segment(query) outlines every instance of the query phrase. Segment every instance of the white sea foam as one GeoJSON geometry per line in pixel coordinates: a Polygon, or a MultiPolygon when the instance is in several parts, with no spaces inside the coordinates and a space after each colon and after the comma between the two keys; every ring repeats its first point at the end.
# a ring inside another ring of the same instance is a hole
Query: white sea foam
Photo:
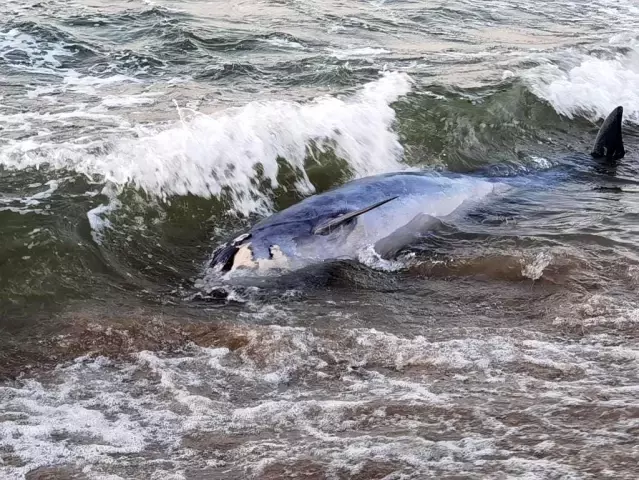
{"type": "Polygon", "coordinates": [[[142,83],[142,81],[130,76],[118,74],[104,77],[100,77],[81,75],[74,71],[68,71],[63,80],[62,90],[70,90],[88,95],[94,95],[98,93],[97,90],[103,87],[115,84],[130,83],[142,83]]]}
{"type": "Polygon", "coordinates": [[[639,307],[635,304],[626,300],[622,300],[604,295],[593,295],[575,309],[566,315],[559,316],[553,321],[557,325],[561,325],[584,328],[597,326],[618,327],[616,328],[631,327],[639,324],[639,307]]]}
{"type": "Polygon", "coordinates": [[[358,48],[346,49],[334,49],[330,50],[331,55],[341,60],[350,59],[350,58],[367,57],[376,56],[386,54],[391,52],[383,48],[363,47],[358,48]]]}
{"type": "MultiPolygon", "coordinates": [[[[396,113],[389,105],[410,90],[411,82],[408,76],[398,73],[387,73],[377,81],[366,85],[350,98],[323,97],[304,104],[286,101],[254,102],[240,108],[227,110],[211,115],[180,111],[182,120],[172,127],[137,127],[138,138],[114,140],[107,155],[89,154],[81,144],[41,145],[35,140],[14,143],[0,153],[0,163],[9,168],[20,169],[47,164],[54,168],[68,169],[100,178],[117,186],[132,185],[159,197],[191,194],[208,197],[219,196],[226,190],[232,195],[234,210],[244,213],[269,211],[269,197],[257,187],[257,167],[261,166],[264,176],[274,186],[278,185],[278,158],[284,159],[301,174],[299,186],[307,192],[314,190],[304,171],[309,148],[332,149],[336,155],[347,161],[355,176],[402,169],[401,160],[404,151],[393,128],[396,113]]],[[[94,112],[72,112],[65,115],[75,118],[80,114],[91,116],[94,112]]]]}
{"type": "Polygon", "coordinates": [[[551,253],[546,251],[544,251],[535,255],[535,257],[531,260],[524,260],[522,267],[522,275],[533,280],[537,280],[541,278],[545,269],[551,264],[553,257],[551,253]]]}
{"type": "Polygon", "coordinates": [[[101,193],[107,196],[109,200],[107,204],[102,204],[94,208],[87,212],[87,216],[91,229],[91,233],[92,237],[96,243],[101,244],[103,239],[104,230],[111,227],[111,223],[107,216],[110,213],[116,210],[121,206],[121,202],[117,198],[117,191],[112,184],[107,184],[103,189],[101,193]]]}
{"type": "Polygon", "coordinates": [[[118,96],[116,95],[106,95],[102,100],[102,105],[111,108],[126,107],[142,105],[148,105],[152,104],[156,101],[149,96],[133,95],[118,96]]]}
{"type": "Polygon", "coordinates": [[[399,260],[387,260],[381,257],[375,250],[373,245],[368,245],[358,251],[358,261],[363,264],[371,268],[390,272],[397,271],[407,268],[408,264],[407,262],[399,260]]]}
{"type": "MultiPolygon", "coordinates": [[[[50,180],[44,184],[48,189],[30,195],[17,197],[9,196],[0,196],[0,211],[9,211],[21,214],[40,214],[45,215],[49,214],[50,205],[45,203],[59,187],[61,183],[66,181],[69,177],[65,177],[57,180],[50,180]]],[[[39,188],[43,186],[42,184],[31,184],[29,188],[39,188]]]]}
{"type": "Polygon", "coordinates": [[[604,118],[614,108],[620,105],[624,107],[624,120],[639,124],[639,40],[615,37],[610,42],[612,47],[624,46],[628,51],[602,57],[584,54],[571,50],[565,53],[558,64],[546,63],[522,74],[532,92],[552,105],[557,112],[571,118],[575,115],[584,115],[594,118],[604,118]]]}
{"type": "MultiPolygon", "coordinates": [[[[275,463],[318,456],[332,468],[355,472],[370,458],[423,474],[435,468],[445,471],[463,471],[483,464],[516,476],[521,466],[518,462],[552,453],[548,437],[531,443],[517,443],[527,427],[552,416],[561,436],[576,435],[588,446],[615,446],[632,439],[630,413],[620,410],[620,421],[599,423],[596,430],[588,424],[571,421],[566,431],[562,414],[568,407],[620,408],[636,406],[636,388],[631,382],[639,357],[636,348],[599,335],[572,343],[558,343],[555,337],[516,329],[501,332],[505,335],[483,335],[482,329],[451,331],[454,337],[463,332],[464,337],[438,341],[422,336],[408,338],[372,329],[345,329],[338,332],[276,326],[239,328],[235,333],[245,344],[237,350],[191,346],[177,356],[143,350],[124,365],[102,358],[81,358],[48,374],[42,379],[27,379],[0,386],[0,456],[8,452],[22,461],[3,465],[5,478],[20,478],[37,466],[63,464],[89,469],[92,476],[123,474],[149,478],[154,474],[178,474],[185,467],[200,467],[210,460],[243,469],[249,475],[257,475],[275,463]],[[508,401],[527,406],[522,410],[532,423],[518,427],[503,421],[513,413],[508,401]],[[202,435],[213,443],[204,442],[205,456],[184,444],[185,438],[202,435]],[[499,385],[499,399],[472,406],[477,392],[491,392],[499,385]],[[623,380],[610,386],[602,381],[613,372],[623,380]],[[158,455],[164,460],[160,465],[153,461],[158,455]],[[508,433],[509,440],[494,441],[508,433]],[[221,451],[214,442],[222,441],[221,451]],[[135,464],[128,462],[135,453],[135,464]]],[[[553,472],[571,473],[570,461],[539,459],[534,468],[542,477],[553,472]]]]}
{"type": "Polygon", "coordinates": [[[279,38],[276,37],[272,38],[263,39],[262,41],[275,47],[283,48],[287,49],[304,50],[308,50],[305,46],[298,42],[293,41],[283,38],[279,38]]]}
{"type": "Polygon", "coordinates": [[[17,29],[12,29],[8,31],[0,31],[0,56],[14,69],[36,73],[56,74],[59,68],[62,64],[59,59],[63,57],[69,57],[74,54],[70,51],[65,49],[63,44],[54,42],[48,42],[39,40],[29,34],[21,32],[17,29]]]}

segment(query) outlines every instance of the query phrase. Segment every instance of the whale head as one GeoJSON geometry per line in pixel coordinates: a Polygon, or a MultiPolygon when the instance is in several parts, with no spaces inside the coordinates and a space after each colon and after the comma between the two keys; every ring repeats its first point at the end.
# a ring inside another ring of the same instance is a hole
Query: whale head
{"type": "Polygon", "coordinates": [[[221,245],[215,250],[208,266],[222,273],[238,270],[259,270],[282,269],[286,268],[293,253],[292,245],[294,241],[292,235],[284,238],[282,235],[272,236],[265,232],[249,232],[241,235],[232,240],[221,245]],[[284,247],[272,242],[276,237],[281,240],[284,247]]]}

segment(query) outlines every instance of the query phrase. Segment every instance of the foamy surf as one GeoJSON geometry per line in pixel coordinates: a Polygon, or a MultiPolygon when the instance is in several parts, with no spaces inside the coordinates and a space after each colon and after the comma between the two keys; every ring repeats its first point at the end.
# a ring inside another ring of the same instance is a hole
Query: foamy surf
{"type": "Polygon", "coordinates": [[[517,478],[533,470],[541,478],[580,478],[581,472],[576,466],[594,449],[631,453],[624,445],[632,438],[635,387],[630,384],[638,356],[633,344],[619,344],[606,335],[589,335],[578,342],[563,342],[555,335],[514,328],[488,333],[481,328],[450,329],[426,336],[405,337],[369,328],[331,330],[269,326],[232,327],[223,335],[212,327],[210,341],[222,342],[221,347],[188,345],[177,355],[142,350],[123,362],[83,356],[41,377],[22,380],[0,386],[5,414],[0,426],[0,446],[5,454],[4,478],[18,479],[44,465],[59,472],[76,471],[91,477],[123,478],[133,468],[136,476],[182,475],[191,479],[194,471],[230,478],[279,478],[289,465],[311,467],[321,472],[371,473],[371,460],[391,474],[416,478],[429,472],[437,476],[489,468],[517,478]],[[602,382],[613,370],[622,383],[612,385],[602,382]],[[552,417],[551,436],[537,430],[552,417]],[[573,442],[579,442],[580,453],[569,454],[573,442]]]}
{"type": "Polygon", "coordinates": [[[5,31],[0,30],[0,57],[8,63],[12,64],[12,68],[28,72],[50,74],[57,75],[62,64],[60,60],[73,55],[69,50],[65,49],[66,44],[59,42],[53,42],[38,39],[27,33],[22,32],[15,28],[5,31]]]}
{"type": "Polygon", "coordinates": [[[28,145],[17,142],[4,149],[0,155],[0,164],[12,169],[46,166],[56,169],[71,170],[119,187],[129,185],[161,198],[177,195],[192,195],[217,198],[227,191],[232,197],[232,210],[242,214],[269,212],[271,202],[268,194],[259,189],[258,179],[267,179],[272,187],[278,186],[279,158],[284,160],[301,176],[296,186],[306,194],[315,190],[305,173],[310,148],[329,149],[346,162],[356,177],[402,169],[403,149],[393,128],[396,116],[390,105],[411,90],[411,80],[406,74],[386,73],[379,80],[366,85],[352,97],[342,98],[326,96],[307,103],[283,101],[256,102],[210,115],[179,109],[181,120],[172,127],[150,126],[136,128],[137,138],[110,141],[106,147],[109,153],[94,155],[78,144],[54,145],[40,144],[34,139],[28,140],[28,145]]]}
{"type": "Polygon", "coordinates": [[[581,115],[596,119],[605,118],[612,109],[619,105],[624,106],[624,121],[639,124],[639,40],[622,37],[613,37],[609,43],[610,53],[584,54],[574,50],[570,50],[559,57],[557,63],[546,63],[522,74],[534,94],[550,103],[557,112],[570,118],[581,115]]]}

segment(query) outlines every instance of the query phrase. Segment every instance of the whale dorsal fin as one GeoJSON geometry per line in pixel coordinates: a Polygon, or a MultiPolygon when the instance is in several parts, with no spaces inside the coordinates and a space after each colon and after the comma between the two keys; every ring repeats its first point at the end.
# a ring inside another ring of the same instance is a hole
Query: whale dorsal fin
{"type": "Polygon", "coordinates": [[[596,138],[591,155],[598,158],[605,158],[609,160],[615,160],[623,158],[625,153],[622,136],[622,127],[623,107],[619,106],[612,111],[608,116],[601,127],[596,138]]]}
{"type": "Polygon", "coordinates": [[[325,221],[315,227],[312,233],[318,235],[328,233],[333,229],[359,216],[385,204],[399,197],[398,196],[394,196],[358,210],[340,215],[339,217],[325,221]]]}

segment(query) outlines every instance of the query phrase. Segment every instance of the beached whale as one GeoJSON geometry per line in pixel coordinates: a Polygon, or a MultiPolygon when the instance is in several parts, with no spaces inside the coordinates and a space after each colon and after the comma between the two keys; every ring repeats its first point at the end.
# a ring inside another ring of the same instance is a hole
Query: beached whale
{"type": "MultiPolygon", "coordinates": [[[[323,193],[312,196],[255,224],[249,231],[218,247],[213,253],[210,266],[222,272],[243,268],[298,268],[313,263],[342,258],[356,258],[363,249],[372,247],[381,258],[391,258],[402,249],[441,225],[443,221],[454,221],[455,216],[465,214],[480,202],[497,192],[532,180],[531,176],[515,177],[494,177],[469,174],[422,172],[400,172],[367,177],[355,180],[323,193]]],[[[621,131],[623,108],[618,106],[606,119],[597,136],[591,153],[593,157],[616,161],[625,155],[621,131]]]]}

